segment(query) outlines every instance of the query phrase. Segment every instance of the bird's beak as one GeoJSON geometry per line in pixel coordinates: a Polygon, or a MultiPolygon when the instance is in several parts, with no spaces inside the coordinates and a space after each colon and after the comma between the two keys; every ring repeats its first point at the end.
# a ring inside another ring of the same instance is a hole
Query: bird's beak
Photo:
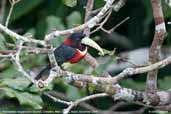
{"type": "Polygon", "coordinates": [[[81,41],[81,43],[94,48],[99,51],[103,56],[104,54],[103,49],[94,41],[91,39],[87,37],[84,37],[81,41]]]}

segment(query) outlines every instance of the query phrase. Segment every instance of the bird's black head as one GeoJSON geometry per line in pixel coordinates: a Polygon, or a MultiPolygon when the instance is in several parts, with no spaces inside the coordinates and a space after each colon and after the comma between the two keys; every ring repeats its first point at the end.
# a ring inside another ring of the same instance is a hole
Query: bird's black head
{"type": "Polygon", "coordinates": [[[65,45],[78,49],[81,51],[83,51],[87,49],[86,46],[89,46],[94,48],[102,53],[102,56],[104,54],[102,48],[95,42],[89,38],[87,37],[86,36],[83,32],[78,32],[71,34],[64,42],[65,45]]]}
{"type": "Polygon", "coordinates": [[[70,43],[71,47],[77,48],[81,50],[84,50],[85,49],[85,45],[81,43],[81,41],[86,35],[82,32],[78,32],[71,34],[70,38],[71,40],[71,45],[70,43]]]}
{"type": "Polygon", "coordinates": [[[78,41],[82,42],[81,41],[86,35],[82,32],[77,32],[72,34],[71,33],[71,38],[72,42],[78,41]]]}

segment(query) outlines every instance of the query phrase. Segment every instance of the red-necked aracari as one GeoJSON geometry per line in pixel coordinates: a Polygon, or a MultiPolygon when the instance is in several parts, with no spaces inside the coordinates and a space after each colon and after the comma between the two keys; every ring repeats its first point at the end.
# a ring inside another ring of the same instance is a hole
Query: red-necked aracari
{"type": "MultiPolygon", "coordinates": [[[[101,49],[99,45],[89,38],[82,32],[76,32],[67,37],[65,41],[58,47],[54,50],[54,54],[58,65],[61,66],[64,62],[68,62],[72,64],[75,63],[79,62],[80,60],[84,58],[87,52],[87,46],[93,47],[94,48],[103,54],[103,50],[101,49]]],[[[49,74],[51,67],[49,64],[47,67],[42,70],[41,71],[35,78],[35,80],[46,80],[49,75],[49,74]]],[[[33,86],[30,83],[28,87],[33,86]]]]}

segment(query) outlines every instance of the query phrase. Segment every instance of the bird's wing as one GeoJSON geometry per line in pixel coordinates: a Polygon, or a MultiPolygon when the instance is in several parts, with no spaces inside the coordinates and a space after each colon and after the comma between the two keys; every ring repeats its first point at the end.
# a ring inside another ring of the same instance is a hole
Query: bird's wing
{"type": "Polygon", "coordinates": [[[66,44],[63,44],[61,45],[57,48],[55,49],[54,53],[56,60],[58,64],[59,65],[64,64],[62,63],[66,62],[72,58],[76,53],[76,49],[65,45],[66,44]]]}
{"type": "MultiPolygon", "coordinates": [[[[56,60],[58,64],[59,65],[60,65],[69,60],[76,54],[76,49],[73,48],[65,45],[63,43],[62,45],[55,49],[54,53],[56,60]]],[[[46,80],[48,78],[50,69],[52,68],[50,67],[52,66],[48,65],[43,69],[41,70],[39,74],[35,77],[35,80],[40,80],[38,79],[46,80]]],[[[29,84],[28,88],[32,86],[34,84],[32,83],[30,84],[29,84]]]]}
{"type": "Polygon", "coordinates": [[[40,80],[38,79],[46,80],[48,78],[49,74],[51,68],[50,65],[47,65],[46,67],[41,70],[39,74],[35,77],[35,80],[40,80]]]}
{"type": "MultiPolygon", "coordinates": [[[[45,68],[40,71],[40,72],[35,78],[36,81],[40,80],[40,79],[44,81],[48,78],[50,70],[51,69],[50,65],[47,65],[45,68]]],[[[25,88],[29,88],[34,84],[32,82],[25,88]]]]}

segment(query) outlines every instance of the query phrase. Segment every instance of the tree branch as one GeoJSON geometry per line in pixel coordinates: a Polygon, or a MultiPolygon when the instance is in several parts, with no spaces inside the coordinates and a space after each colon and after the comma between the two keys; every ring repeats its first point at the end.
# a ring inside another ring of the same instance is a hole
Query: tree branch
{"type": "Polygon", "coordinates": [[[34,39],[25,37],[26,36],[22,36],[12,31],[1,24],[0,25],[0,31],[1,31],[14,38],[18,40],[24,40],[22,41],[27,42],[39,44],[43,46],[46,46],[44,41],[34,39]]]}
{"type": "Polygon", "coordinates": [[[72,108],[78,105],[79,103],[84,102],[88,100],[90,100],[96,98],[109,96],[105,93],[98,93],[100,94],[96,94],[84,97],[75,101],[71,103],[72,104],[68,106],[70,107],[66,107],[68,108],[64,109],[63,114],[68,114],[72,108]]]}
{"type": "Polygon", "coordinates": [[[45,40],[48,41],[53,39],[58,36],[68,34],[75,33],[73,32],[84,30],[86,28],[93,28],[99,21],[100,23],[100,21],[108,10],[110,9],[112,5],[115,0],[105,0],[106,2],[106,3],[99,13],[95,16],[85,23],[77,27],[71,29],[60,31],[55,31],[45,36],[45,40]]]}
{"type": "MultiPolygon", "coordinates": [[[[155,32],[152,44],[150,48],[149,55],[149,60],[150,64],[152,64],[158,62],[160,58],[159,55],[161,49],[162,43],[163,43],[166,31],[164,19],[162,10],[161,1],[159,0],[151,0],[152,10],[153,8],[153,14],[155,22],[155,32]]],[[[149,72],[147,76],[146,86],[146,90],[148,98],[149,99],[151,103],[156,104],[157,104],[158,101],[157,100],[155,93],[157,90],[157,77],[158,69],[154,69],[154,70],[149,72]]]]}

